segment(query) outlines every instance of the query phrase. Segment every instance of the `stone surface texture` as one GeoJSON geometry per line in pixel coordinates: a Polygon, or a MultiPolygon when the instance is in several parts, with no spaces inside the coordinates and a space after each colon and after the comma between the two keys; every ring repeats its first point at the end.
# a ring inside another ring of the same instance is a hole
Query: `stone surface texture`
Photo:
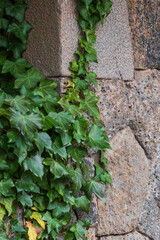
{"type": "Polygon", "coordinates": [[[29,8],[26,12],[26,18],[32,26],[33,28],[29,34],[29,38],[27,44],[27,50],[24,54],[24,57],[28,59],[35,68],[47,76],[53,76],[57,73],[61,74],[60,73],[61,65],[62,64],[61,59],[62,51],[60,41],[60,16],[61,11],[60,6],[60,1],[50,0],[46,1],[42,0],[25,0],[28,4],[29,8]]]}
{"type": "MultiPolygon", "coordinates": [[[[36,0],[26,0],[29,4],[29,8],[27,11],[27,20],[33,25],[34,29],[31,31],[28,43],[28,48],[24,55],[40,71],[49,76],[70,76],[70,71],[68,70],[69,62],[73,60],[75,50],[77,49],[78,41],[78,37],[81,37],[80,30],[77,23],[76,0],[61,0],[57,1],[51,0],[45,1],[41,0],[37,2],[36,0]],[[41,21],[42,17],[44,21],[41,21]]],[[[131,42],[131,37],[128,18],[128,8],[125,0],[113,0],[114,3],[112,8],[112,12],[105,20],[103,27],[99,24],[96,29],[97,37],[97,43],[96,47],[98,50],[98,56],[99,64],[92,64],[92,70],[96,71],[99,78],[106,78],[127,79],[125,80],[133,79],[134,68],[132,47],[131,42]]]]}
{"type": "Polygon", "coordinates": [[[154,157],[160,158],[160,71],[156,70],[148,70],[144,71],[135,71],[135,81],[126,84],[130,110],[130,126],[135,133],[137,139],[142,146],[145,150],[148,157],[152,159],[154,157]]]}
{"type": "Polygon", "coordinates": [[[149,238],[137,232],[132,232],[134,233],[124,234],[126,235],[115,236],[101,237],[100,240],[149,240],[149,238]]]}
{"type": "Polygon", "coordinates": [[[146,196],[148,184],[149,176],[149,170],[148,161],[143,150],[137,142],[130,128],[128,127],[117,133],[115,137],[111,141],[112,150],[109,150],[106,156],[109,162],[109,170],[112,176],[113,183],[112,187],[108,186],[107,193],[107,201],[106,205],[98,200],[99,219],[98,232],[99,236],[105,235],[118,234],[122,234],[133,230],[137,226],[142,206],[146,196]]]}
{"type": "Polygon", "coordinates": [[[101,118],[105,125],[109,138],[113,137],[117,132],[125,127],[126,127],[127,123],[129,120],[129,114],[128,99],[126,90],[126,86],[124,81],[108,80],[99,80],[98,83],[98,90],[95,91],[96,96],[99,97],[99,102],[98,104],[101,116],[101,118]]]}
{"type": "Polygon", "coordinates": [[[151,172],[150,181],[147,197],[145,202],[143,206],[138,227],[139,230],[151,238],[151,239],[158,240],[160,239],[160,193],[160,162],[156,159],[155,161],[154,159],[153,167],[151,172]]]}
{"type": "Polygon", "coordinates": [[[134,54],[135,64],[135,68],[138,69],[155,68],[160,69],[160,1],[158,0],[127,0],[128,4],[129,12],[129,18],[131,27],[133,43],[134,54]]]}

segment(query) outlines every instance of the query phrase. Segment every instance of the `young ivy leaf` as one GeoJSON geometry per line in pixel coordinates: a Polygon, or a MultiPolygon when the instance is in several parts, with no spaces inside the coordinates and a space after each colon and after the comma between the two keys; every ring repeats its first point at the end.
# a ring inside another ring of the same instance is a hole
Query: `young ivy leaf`
{"type": "Polygon", "coordinates": [[[75,138],[78,143],[79,143],[83,140],[85,140],[87,136],[88,120],[89,119],[85,119],[81,118],[83,119],[79,118],[81,119],[76,120],[73,127],[74,127],[74,131],[73,134],[74,140],[75,138]]]}
{"type": "Polygon", "coordinates": [[[84,228],[84,223],[82,221],[78,221],[72,225],[70,229],[70,231],[74,233],[76,240],[83,239],[83,240],[87,240],[88,239],[84,236],[89,232],[84,228]]]}
{"type": "Polygon", "coordinates": [[[87,111],[93,116],[99,120],[100,119],[99,110],[97,104],[99,100],[94,94],[89,91],[87,91],[85,97],[85,99],[84,100],[80,100],[80,109],[83,110],[87,111]]]}

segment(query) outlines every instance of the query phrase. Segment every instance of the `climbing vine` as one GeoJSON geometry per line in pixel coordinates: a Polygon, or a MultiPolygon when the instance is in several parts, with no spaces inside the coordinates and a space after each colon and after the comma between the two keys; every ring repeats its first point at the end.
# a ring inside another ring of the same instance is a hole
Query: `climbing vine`
{"type": "Polygon", "coordinates": [[[71,214],[78,209],[88,213],[93,194],[104,201],[105,182],[111,183],[111,179],[107,169],[107,160],[104,156],[105,149],[110,148],[109,141],[101,121],[97,104],[99,99],[90,91],[92,84],[97,88],[96,74],[90,71],[89,62],[97,62],[97,53],[94,47],[96,42],[95,27],[100,20],[103,24],[104,17],[110,13],[111,0],[78,0],[78,6],[79,16],[78,21],[83,31],[83,38],[79,39],[79,47],[75,54],[77,59],[71,62],[71,79],[68,83],[66,92],[62,98],[56,91],[57,83],[48,79],[36,70],[26,59],[22,58],[22,53],[26,48],[27,36],[32,27],[25,20],[25,11],[27,6],[24,0],[0,0],[0,7],[0,230],[0,240],[12,239],[17,240],[56,239],[63,234],[66,240],[84,239],[90,224],[88,219],[79,219],[71,223],[71,214]],[[89,167],[83,160],[90,148],[100,152],[100,163],[95,163],[96,177],[90,178],[89,167]]]}

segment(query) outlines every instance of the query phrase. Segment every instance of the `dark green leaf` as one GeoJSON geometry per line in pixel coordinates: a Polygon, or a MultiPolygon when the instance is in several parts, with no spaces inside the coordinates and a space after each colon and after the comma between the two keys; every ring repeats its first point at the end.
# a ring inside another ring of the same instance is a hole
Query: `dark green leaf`
{"type": "Polygon", "coordinates": [[[29,89],[35,87],[37,84],[39,82],[45,78],[42,74],[38,72],[33,68],[31,69],[26,73],[28,74],[23,74],[19,75],[17,79],[15,81],[15,88],[21,88],[23,86],[27,89],[29,89]]]}
{"type": "Polygon", "coordinates": [[[25,21],[23,22],[22,23],[18,25],[15,23],[10,24],[8,28],[8,32],[11,33],[12,33],[19,39],[24,43],[26,43],[27,38],[28,34],[28,33],[31,29],[32,28],[30,24],[25,21]]]}
{"type": "Polygon", "coordinates": [[[86,94],[85,99],[80,101],[80,108],[81,110],[85,110],[89,112],[90,114],[98,119],[100,119],[98,106],[97,105],[99,99],[92,93],[89,90],[86,94]]]}
{"type": "Polygon", "coordinates": [[[32,200],[32,196],[27,194],[23,191],[21,196],[19,193],[18,200],[19,202],[20,200],[20,203],[24,206],[22,207],[29,206],[27,207],[32,207],[33,203],[32,200]]]}
{"type": "Polygon", "coordinates": [[[97,182],[93,180],[88,180],[86,183],[85,187],[85,191],[88,197],[90,197],[93,192],[99,199],[100,199],[104,202],[106,202],[105,194],[105,190],[106,188],[104,184],[97,182]]]}
{"type": "Polygon", "coordinates": [[[49,149],[47,150],[52,150],[52,142],[50,137],[47,133],[43,132],[39,132],[41,133],[38,133],[35,140],[40,153],[41,155],[44,150],[44,148],[49,149]]]}
{"type": "Polygon", "coordinates": [[[27,114],[23,115],[23,114],[17,111],[13,110],[12,111],[12,115],[10,121],[12,125],[20,131],[23,135],[28,135],[31,139],[35,134],[37,129],[42,127],[41,118],[37,115],[32,113],[28,115],[27,114]]]}
{"type": "Polygon", "coordinates": [[[105,128],[98,126],[95,124],[93,124],[90,129],[89,135],[88,138],[88,146],[92,147],[94,149],[98,148],[104,150],[107,148],[111,147],[110,146],[108,142],[108,140],[105,135],[105,128]]]}
{"type": "Polygon", "coordinates": [[[67,151],[68,153],[68,157],[71,157],[75,160],[80,163],[82,163],[83,157],[87,155],[88,153],[87,149],[83,147],[79,146],[80,147],[71,147],[73,146],[69,147],[67,151]]]}
{"type": "Polygon", "coordinates": [[[44,170],[43,166],[42,161],[43,160],[39,154],[38,153],[35,155],[31,156],[31,157],[24,160],[23,164],[24,168],[26,171],[29,170],[36,176],[42,178],[44,174],[44,170]]]}
{"type": "Polygon", "coordinates": [[[8,72],[12,74],[13,76],[17,77],[19,75],[24,74],[26,70],[24,69],[28,68],[32,67],[31,66],[26,59],[21,58],[19,59],[18,60],[14,62],[15,61],[6,60],[4,64],[2,69],[2,73],[8,73],[8,72]]]}
{"type": "Polygon", "coordinates": [[[89,213],[90,203],[90,202],[86,196],[84,196],[86,195],[82,196],[78,198],[76,198],[76,202],[77,208],[79,208],[84,211],[84,212],[89,213]]]}
{"type": "Polygon", "coordinates": [[[61,141],[59,137],[57,137],[52,145],[52,149],[55,155],[56,154],[57,154],[63,158],[66,159],[67,155],[66,148],[62,146],[62,145],[61,141]]]}
{"type": "Polygon", "coordinates": [[[13,4],[7,7],[6,10],[6,14],[12,17],[13,17],[20,22],[23,22],[24,21],[24,17],[25,11],[27,7],[26,3],[24,2],[19,3],[13,4]]]}

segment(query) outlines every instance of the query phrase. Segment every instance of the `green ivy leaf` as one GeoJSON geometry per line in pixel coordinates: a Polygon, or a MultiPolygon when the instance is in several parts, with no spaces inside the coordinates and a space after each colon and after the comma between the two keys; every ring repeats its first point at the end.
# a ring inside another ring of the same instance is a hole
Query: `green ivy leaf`
{"type": "Polygon", "coordinates": [[[108,138],[106,138],[105,133],[105,128],[97,126],[96,124],[92,124],[88,137],[88,141],[87,145],[93,148],[94,149],[98,148],[104,150],[107,148],[111,147],[110,146],[108,142],[108,138]]]}
{"type": "Polygon", "coordinates": [[[76,240],[83,239],[83,240],[87,240],[88,239],[84,236],[89,232],[84,228],[84,223],[80,221],[78,221],[72,225],[70,229],[70,231],[74,233],[76,240]]]}
{"type": "Polygon", "coordinates": [[[88,180],[86,183],[85,187],[84,189],[88,197],[90,198],[90,197],[93,192],[98,198],[104,202],[106,202],[105,194],[105,190],[106,188],[104,184],[97,182],[93,180],[88,180]]]}
{"type": "Polygon", "coordinates": [[[14,183],[13,183],[12,179],[4,179],[0,181],[0,193],[5,196],[7,197],[8,196],[13,196],[14,194],[13,190],[10,189],[14,187],[14,183]]]}
{"type": "Polygon", "coordinates": [[[9,197],[5,198],[1,196],[0,198],[0,202],[3,206],[4,204],[5,209],[8,211],[8,216],[10,216],[12,212],[12,206],[13,202],[15,199],[11,197],[7,198],[9,197]]]}
{"type": "Polygon", "coordinates": [[[72,180],[74,187],[74,193],[76,194],[81,188],[84,180],[83,177],[82,173],[80,168],[76,168],[75,170],[72,168],[68,166],[68,168],[67,168],[69,172],[71,180],[72,180]]]}
{"type": "Polygon", "coordinates": [[[81,188],[84,180],[83,177],[82,172],[80,168],[76,168],[75,171],[73,168],[68,166],[68,170],[70,175],[71,180],[72,180],[74,187],[74,193],[76,194],[81,188]]]}
{"type": "Polygon", "coordinates": [[[50,170],[53,175],[54,175],[54,179],[57,179],[62,177],[63,176],[67,176],[69,174],[65,165],[56,161],[55,161],[52,159],[46,159],[45,161],[45,165],[46,164],[50,166],[50,170]]]}
{"type": "Polygon", "coordinates": [[[27,7],[26,3],[24,2],[20,2],[18,3],[17,1],[17,3],[10,5],[6,8],[6,14],[12,17],[13,17],[20,22],[24,22],[24,17],[25,11],[27,7]]]}
{"type": "Polygon", "coordinates": [[[90,82],[92,82],[97,89],[98,87],[98,86],[96,78],[97,77],[96,73],[92,72],[89,72],[86,77],[85,80],[85,81],[90,82]]]}
{"type": "Polygon", "coordinates": [[[21,196],[19,193],[18,200],[23,206],[23,207],[28,206],[28,207],[32,207],[33,204],[32,199],[32,195],[29,195],[23,191],[21,196]]]}
{"type": "Polygon", "coordinates": [[[21,113],[12,109],[12,115],[10,121],[12,125],[16,128],[24,135],[26,135],[30,137],[31,139],[35,134],[37,129],[40,128],[38,129],[42,128],[41,118],[36,114],[30,113],[32,114],[27,115],[27,114],[24,115],[21,113]]]}
{"type": "Polygon", "coordinates": [[[25,44],[20,41],[22,40],[17,39],[15,41],[14,39],[11,43],[10,41],[7,48],[7,51],[11,51],[12,52],[15,59],[16,59],[20,58],[23,51],[26,50],[26,46],[25,44]]]}
{"type": "Polygon", "coordinates": [[[111,184],[112,184],[111,176],[108,172],[103,170],[98,163],[95,163],[94,165],[96,168],[96,175],[94,179],[100,181],[104,182],[102,183],[107,183],[107,182],[111,184]]]}
{"type": "Polygon", "coordinates": [[[68,112],[63,111],[58,113],[54,112],[51,112],[45,119],[45,127],[49,129],[50,128],[53,126],[56,126],[54,127],[59,128],[65,131],[68,131],[71,125],[71,123],[74,123],[74,119],[73,118],[68,112]]]}
{"type": "Polygon", "coordinates": [[[17,95],[16,97],[9,101],[7,102],[10,102],[11,106],[12,107],[13,107],[18,111],[24,114],[27,112],[28,112],[29,108],[30,101],[23,96],[19,96],[17,95]]]}
{"type": "Polygon", "coordinates": [[[45,78],[42,74],[38,72],[33,68],[31,69],[26,73],[28,74],[20,74],[16,80],[15,81],[15,88],[18,89],[16,88],[21,88],[23,86],[27,89],[29,89],[35,87],[37,84],[39,82],[45,78]]]}
{"type": "Polygon", "coordinates": [[[48,210],[52,210],[52,215],[54,218],[58,218],[65,214],[68,214],[70,210],[70,208],[69,204],[64,203],[64,202],[55,201],[51,203],[48,205],[48,210]]]}
{"type": "Polygon", "coordinates": [[[14,62],[15,61],[6,60],[4,64],[2,69],[2,73],[8,73],[8,72],[12,74],[15,77],[19,76],[17,75],[25,74],[26,68],[30,68],[31,66],[26,59],[21,58],[19,59],[18,60],[14,62]]]}
{"type": "Polygon", "coordinates": [[[99,99],[92,93],[89,91],[87,91],[86,95],[84,100],[80,100],[80,108],[81,110],[85,110],[87,111],[93,116],[98,119],[100,119],[98,106],[97,105],[99,99]]]}
{"type": "Polygon", "coordinates": [[[0,47],[6,48],[8,44],[7,41],[6,37],[5,37],[0,34],[0,47]]]}
{"type": "Polygon", "coordinates": [[[7,8],[7,7],[11,6],[11,1],[9,0],[1,0],[0,3],[0,8],[7,8]]]}
{"type": "Polygon", "coordinates": [[[66,159],[67,155],[66,148],[62,146],[62,145],[61,141],[59,137],[57,137],[52,145],[52,149],[55,155],[56,154],[57,154],[63,158],[66,159]]]}
{"type": "Polygon", "coordinates": [[[15,23],[10,24],[8,28],[8,32],[11,33],[13,33],[16,37],[22,41],[22,43],[26,43],[28,33],[32,28],[30,24],[25,21],[20,24],[19,25],[15,23]]]}
{"type": "Polygon", "coordinates": [[[43,158],[37,153],[37,154],[30,157],[31,158],[26,158],[23,162],[23,164],[25,171],[29,170],[36,176],[42,178],[44,174],[44,168],[42,162],[43,158]]]}
{"type": "Polygon", "coordinates": [[[75,138],[78,143],[79,143],[83,140],[85,140],[87,136],[88,120],[89,119],[79,119],[77,120],[76,120],[73,127],[74,127],[73,137],[75,138]]]}
{"type": "Polygon", "coordinates": [[[89,213],[90,203],[89,199],[84,195],[85,196],[82,196],[78,198],[76,198],[76,202],[77,208],[81,209],[82,210],[87,213],[89,213]]]}
{"type": "Polygon", "coordinates": [[[6,30],[8,26],[9,22],[8,20],[4,18],[0,18],[0,29],[5,29],[6,30]]]}
{"type": "Polygon", "coordinates": [[[39,151],[41,155],[44,150],[44,148],[49,149],[47,150],[52,150],[52,142],[50,137],[47,133],[43,132],[39,132],[41,133],[38,133],[35,139],[35,141],[39,150],[39,151]]]}
{"type": "Polygon", "coordinates": [[[75,160],[80,163],[82,163],[83,157],[87,155],[88,153],[87,149],[83,147],[79,146],[80,147],[71,147],[73,146],[69,147],[67,151],[68,153],[68,157],[71,157],[75,160]]]}
{"type": "Polygon", "coordinates": [[[21,178],[21,179],[18,180],[16,184],[17,191],[19,192],[23,191],[36,193],[40,193],[40,189],[39,188],[36,184],[35,182],[34,184],[33,178],[29,172],[24,172],[21,178]]]}

